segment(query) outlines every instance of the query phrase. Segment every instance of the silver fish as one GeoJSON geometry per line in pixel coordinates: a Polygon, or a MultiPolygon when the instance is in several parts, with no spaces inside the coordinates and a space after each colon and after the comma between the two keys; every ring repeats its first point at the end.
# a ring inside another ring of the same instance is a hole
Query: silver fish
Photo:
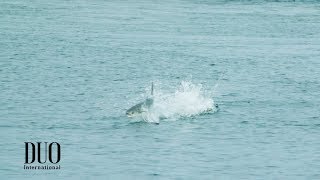
{"type": "Polygon", "coordinates": [[[133,106],[126,111],[126,115],[129,117],[134,117],[140,115],[144,112],[147,112],[152,106],[154,101],[153,98],[153,84],[152,82],[151,91],[151,98],[148,98],[144,101],[133,106]]]}

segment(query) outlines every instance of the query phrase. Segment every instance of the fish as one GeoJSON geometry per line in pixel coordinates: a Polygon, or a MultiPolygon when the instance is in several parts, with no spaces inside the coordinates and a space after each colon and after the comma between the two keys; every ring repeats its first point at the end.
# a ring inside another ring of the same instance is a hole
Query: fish
{"type": "Polygon", "coordinates": [[[148,98],[142,102],[139,103],[133,106],[126,111],[126,115],[131,118],[131,117],[135,117],[141,115],[141,114],[146,112],[153,106],[154,100],[153,95],[154,87],[152,82],[151,89],[151,97],[148,98]]]}

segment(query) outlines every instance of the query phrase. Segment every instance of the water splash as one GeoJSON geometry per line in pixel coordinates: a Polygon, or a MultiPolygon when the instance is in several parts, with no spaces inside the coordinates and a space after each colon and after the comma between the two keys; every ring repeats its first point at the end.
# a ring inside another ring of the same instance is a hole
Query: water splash
{"type": "Polygon", "coordinates": [[[154,97],[154,102],[153,106],[140,115],[140,119],[147,122],[159,123],[160,119],[174,120],[178,119],[182,117],[188,117],[204,113],[208,113],[215,112],[217,109],[212,98],[213,97],[209,97],[210,92],[206,92],[203,88],[201,84],[194,84],[190,81],[182,81],[180,85],[178,86],[174,92],[168,93],[159,88],[156,84],[155,88],[154,97]]]}

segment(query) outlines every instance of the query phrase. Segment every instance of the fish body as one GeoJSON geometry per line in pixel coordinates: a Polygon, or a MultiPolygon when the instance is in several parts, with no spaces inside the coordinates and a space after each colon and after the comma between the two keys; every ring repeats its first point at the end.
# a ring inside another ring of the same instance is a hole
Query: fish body
{"type": "Polygon", "coordinates": [[[146,99],[146,100],[133,106],[126,111],[126,115],[129,117],[134,117],[142,114],[143,113],[148,111],[152,106],[154,102],[153,97],[153,84],[152,82],[151,91],[151,97],[146,99]]]}
{"type": "Polygon", "coordinates": [[[129,117],[134,117],[140,115],[145,112],[146,112],[150,109],[153,104],[153,99],[151,98],[147,98],[146,100],[133,106],[126,111],[126,115],[129,117]]]}

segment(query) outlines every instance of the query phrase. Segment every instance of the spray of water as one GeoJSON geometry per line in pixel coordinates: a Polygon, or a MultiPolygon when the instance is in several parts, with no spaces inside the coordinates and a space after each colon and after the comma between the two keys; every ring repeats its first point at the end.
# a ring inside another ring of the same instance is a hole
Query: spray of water
{"type": "Polygon", "coordinates": [[[176,88],[174,92],[166,92],[156,87],[153,97],[154,99],[154,104],[147,110],[143,113],[141,115],[139,118],[147,122],[159,123],[160,119],[174,120],[178,119],[182,117],[188,117],[197,115],[205,113],[209,113],[214,112],[217,110],[214,103],[212,97],[209,97],[210,92],[205,92],[201,84],[194,84],[189,81],[182,81],[179,87],[176,88]]]}

